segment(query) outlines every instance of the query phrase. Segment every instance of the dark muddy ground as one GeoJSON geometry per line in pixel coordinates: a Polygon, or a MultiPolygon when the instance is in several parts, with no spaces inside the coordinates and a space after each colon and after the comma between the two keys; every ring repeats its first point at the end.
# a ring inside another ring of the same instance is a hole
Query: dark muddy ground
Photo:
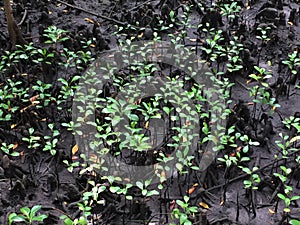
{"type": "MultiPolygon", "coordinates": [[[[203,22],[203,17],[224,31],[229,39],[237,33],[245,50],[241,53],[244,69],[235,73],[223,72],[236,83],[232,90],[230,107],[243,119],[244,114],[239,114],[236,104],[242,99],[250,113],[250,117],[254,120],[253,115],[253,105],[248,103],[253,101],[248,92],[255,82],[249,82],[248,74],[255,72],[253,66],[263,67],[271,71],[273,76],[266,81],[273,87],[269,90],[276,96],[282,84],[275,84],[280,76],[284,79],[283,85],[290,88],[288,99],[286,93],[278,93],[278,102],[280,106],[268,120],[272,122],[273,131],[268,130],[266,136],[253,135],[253,139],[264,144],[252,149],[250,168],[254,165],[258,166],[262,182],[255,194],[245,190],[243,180],[247,177],[237,169],[233,169],[224,176],[225,166],[217,161],[209,167],[206,174],[183,176],[169,180],[169,187],[162,196],[144,199],[138,195],[131,201],[126,201],[122,198],[108,192],[101,197],[107,201],[107,206],[98,205],[92,209],[91,224],[171,224],[170,212],[174,206],[174,201],[180,199],[200,179],[200,183],[190,195],[191,205],[197,205],[199,213],[192,220],[194,224],[285,224],[283,210],[285,202],[277,200],[277,193],[282,190],[279,180],[272,175],[285,160],[274,163],[274,155],[281,155],[275,141],[280,139],[279,132],[290,134],[280,121],[300,111],[299,92],[295,87],[299,82],[299,72],[295,76],[295,82],[291,82],[286,68],[281,62],[300,46],[299,4],[295,1],[262,1],[240,2],[241,8],[238,19],[235,24],[227,22],[226,16],[222,16],[222,25],[215,16],[210,20],[208,9],[213,4],[209,1],[201,1],[206,10],[193,10],[190,23],[194,25],[203,22]],[[256,37],[256,26],[272,26],[270,33],[271,39],[264,45],[256,37]],[[208,209],[198,204],[204,201],[209,207],[208,209]],[[295,9],[295,18],[289,17],[295,9]]],[[[59,219],[60,215],[64,214],[76,219],[82,214],[76,204],[81,201],[82,193],[89,188],[86,177],[79,174],[77,168],[70,174],[62,160],[72,160],[71,148],[75,145],[74,136],[61,126],[58,148],[60,154],[54,156],[42,151],[30,152],[25,144],[21,142],[25,130],[32,126],[30,115],[21,122],[22,128],[15,128],[12,134],[10,125],[0,123],[0,142],[18,143],[17,152],[24,152],[23,156],[7,158],[0,150],[0,224],[7,224],[8,215],[13,212],[18,212],[20,207],[38,205],[42,205],[42,212],[50,216],[41,224],[64,224],[59,219]],[[4,166],[9,159],[9,166],[4,166]]],[[[124,26],[129,22],[133,24],[139,19],[142,28],[148,24],[147,10],[163,19],[164,13],[159,1],[111,1],[107,0],[89,1],[74,0],[68,1],[69,6],[59,1],[31,0],[15,0],[13,6],[16,20],[23,23],[20,26],[27,41],[31,41],[37,46],[43,46],[42,31],[51,24],[70,32],[71,42],[67,45],[74,49],[81,49],[80,41],[95,38],[91,50],[96,58],[98,53],[117,47],[116,26],[124,26]]],[[[1,53],[10,48],[4,13],[2,9],[0,16],[0,48],[1,53]]],[[[289,178],[295,195],[300,194],[296,184],[300,179],[298,164],[284,162],[294,170],[289,178]]],[[[189,39],[184,43],[188,46],[194,45],[197,41],[199,46],[203,45],[205,34],[197,35],[196,29],[187,29],[189,39]]],[[[178,6],[182,4],[193,4],[198,1],[167,1],[160,1],[172,9],[178,8],[178,15],[184,13],[178,6]]],[[[300,219],[300,211],[297,202],[291,204],[289,218],[300,219]]],[[[56,115],[44,111],[42,116],[58,123],[68,120],[62,116],[55,119],[56,115]]],[[[45,73],[35,68],[26,68],[26,73],[31,74],[34,80],[45,73]]],[[[71,76],[60,71],[56,74],[50,68],[48,76],[66,77],[71,76]]],[[[41,136],[45,135],[47,126],[42,123],[41,136]]],[[[266,130],[266,124],[260,122],[258,126],[266,130]]],[[[261,116],[262,110],[258,107],[255,114],[261,116]]],[[[163,39],[168,40],[166,33],[160,32],[163,39]]],[[[294,153],[291,158],[294,159],[300,154],[294,153]]],[[[299,151],[299,144],[295,143],[296,147],[299,151]]],[[[133,32],[127,35],[137,35],[133,32]]],[[[202,52],[201,57],[206,57],[202,52]]],[[[220,158],[225,153],[220,153],[220,158]]],[[[54,78],[49,79],[53,82],[54,78]]]]}

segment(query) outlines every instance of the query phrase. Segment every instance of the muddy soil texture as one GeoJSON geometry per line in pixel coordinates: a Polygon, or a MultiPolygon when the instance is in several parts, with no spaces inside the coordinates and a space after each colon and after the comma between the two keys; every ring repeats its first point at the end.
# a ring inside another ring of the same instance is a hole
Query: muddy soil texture
{"type": "MultiPolygon", "coordinates": [[[[224,78],[228,78],[235,85],[231,88],[230,101],[228,107],[231,111],[227,123],[227,128],[234,126],[242,135],[246,134],[257,144],[244,154],[250,158],[249,162],[240,165],[250,168],[258,167],[255,172],[260,178],[255,189],[245,188],[245,181],[252,177],[236,165],[229,166],[225,163],[216,159],[205,172],[191,171],[187,174],[180,175],[176,174],[167,180],[162,191],[153,186],[160,194],[144,198],[139,189],[133,187],[130,192],[134,199],[128,199],[107,189],[98,195],[99,204],[93,203],[88,219],[90,224],[172,224],[180,224],[180,220],[172,218],[172,210],[179,207],[177,200],[183,201],[183,196],[189,196],[189,205],[197,207],[197,212],[187,215],[192,224],[212,225],[231,224],[286,224],[293,219],[300,219],[299,200],[292,201],[289,206],[290,212],[284,212],[285,202],[278,197],[278,193],[284,193],[286,185],[292,187],[292,196],[300,195],[299,185],[300,177],[298,160],[300,147],[298,130],[281,123],[288,117],[300,118],[299,83],[299,66],[295,65],[292,69],[284,63],[293,52],[297,59],[300,42],[300,6],[297,0],[215,1],[179,0],[145,1],[75,0],[61,1],[31,0],[16,0],[11,3],[14,16],[26,42],[41,48],[46,47],[43,31],[52,25],[67,31],[68,40],[59,46],[75,52],[87,47],[95,59],[102,52],[117,48],[120,37],[135,40],[150,40],[157,34],[162,40],[171,41],[170,34],[174,35],[186,31],[181,44],[193,50],[201,59],[206,60],[211,70],[216,69],[224,78]],[[274,107],[256,105],[251,91],[258,83],[251,73],[261,78],[266,74],[272,74],[262,81],[268,87],[267,92],[274,100],[274,107]],[[211,43],[206,40],[213,36],[208,30],[219,31],[220,38],[215,43],[224,48],[234,42],[237,46],[235,52],[227,53],[215,57],[207,50],[211,43]],[[294,149],[284,158],[284,153],[277,143],[283,139],[280,134],[287,135],[294,149]],[[187,5],[191,6],[188,23],[185,27],[179,22],[183,20],[187,5]],[[285,183],[275,173],[283,174],[282,165],[289,169],[285,183]],[[171,13],[179,25],[168,27],[172,22],[171,13]],[[83,45],[89,40],[93,41],[87,46],[83,45]],[[273,110],[272,116],[267,112],[273,110]],[[162,29],[163,25],[169,29],[162,29]],[[236,55],[236,62],[232,59],[236,55]],[[264,67],[264,71],[257,70],[264,67]]],[[[0,143],[13,144],[13,150],[21,154],[12,156],[3,150],[0,153],[0,224],[8,224],[8,216],[13,212],[20,213],[20,207],[39,205],[43,206],[39,212],[49,216],[44,221],[36,224],[64,224],[59,216],[64,215],[73,220],[83,215],[77,204],[82,203],[83,193],[92,190],[91,180],[108,188],[109,182],[101,180],[101,174],[89,173],[80,173],[81,167],[75,168],[70,172],[66,163],[78,162],[81,149],[77,150],[74,136],[62,124],[71,121],[70,110],[57,108],[57,104],[53,101],[46,107],[40,108],[33,104],[38,91],[30,89],[28,99],[23,105],[22,99],[14,98],[13,104],[19,104],[19,109],[13,112],[11,120],[0,122],[0,143]],[[52,155],[41,148],[30,148],[24,138],[30,137],[30,128],[34,127],[34,135],[41,138],[51,133],[48,124],[54,124],[59,133],[56,154],[52,155]]],[[[9,77],[14,82],[21,81],[24,86],[30,88],[39,80],[52,85],[51,95],[57,95],[60,87],[56,84],[59,78],[71,79],[75,74],[80,76],[89,65],[84,65],[80,72],[73,68],[69,70],[59,67],[57,62],[51,61],[51,65],[31,64],[24,59],[0,74],[0,86],[2,90],[9,77]]],[[[1,0],[0,27],[0,51],[3,56],[13,49],[9,37],[3,5],[1,0]]],[[[241,145],[221,150],[216,158],[222,158],[226,155],[234,157],[241,151],[241,145]]],[[[71,99],[66,109],[72,105],[71,99]]],[[[21,222],[13,224],[26,224],[21,222]]]]}

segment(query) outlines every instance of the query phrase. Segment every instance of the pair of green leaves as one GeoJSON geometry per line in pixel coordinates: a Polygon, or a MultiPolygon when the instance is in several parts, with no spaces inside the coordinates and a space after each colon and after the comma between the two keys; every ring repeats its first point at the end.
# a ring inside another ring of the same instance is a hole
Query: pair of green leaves
{"type": "Polygon", "coordinates": [[[28,224],[32,224],[33,221],[42,221],[48,217],[48,216],[44,214],[36,215],[36,213],[40,210],[42,206],[40,205],[36,205],[31,208],[31,209],[27,207],[22,207],[20,210],[21,214],[11,213],[9,216],[9,225],[10,225],[14,222],[24,222],[28,224]]]}

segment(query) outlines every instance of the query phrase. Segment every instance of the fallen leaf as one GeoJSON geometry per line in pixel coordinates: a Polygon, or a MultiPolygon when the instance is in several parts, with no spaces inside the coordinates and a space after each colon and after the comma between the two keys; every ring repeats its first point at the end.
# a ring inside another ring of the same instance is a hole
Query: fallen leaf
{"type": "Polygon", "coordinates": [[[77,143],[74,147],[73,145],[72,151],[72,155],[75,155],[78,151],[78,147],[77,143]]]}
{"type": "Polygon", "coordinates": [[[207,209],[209,209],[209,206],[204,202],[200,202],[199,205],[204,208],[207,209]]]}
{"type": "Polygon", "coordinates": [[[170,202],[170,207],[169,207],[171,211],[174,209],[176,202],[177,201],[173,200],[170,202]]]}
{"type": "Polygon", "coordinates": [[[269,59],[267,62],[268,66],[270,66],[271,68],[272,64],[272,63],[269,59]]]}
{"type": "Polygon", "coordinates": [[[192,187],[188,190],[187,191],[188,194],[191,194],[195,191],[196,187],[192,186],[194,187],[192,187]]]}
{"type": "Polygon", "coordinates": [[[21,161],[21,163],[24,163],[25,161],[25,156],[24,151],[20,152],[19,154],[21,161]]]}
{"type": "Polygon", "coordinates": [[[124,178],[124,182],[125,181],[129,183],[132,181],[128,178],[124,178]]]}
{"type": "Polygon", "coordinates": [[[90,156],[90,160],[95,163],[99,163],[99,159],[96,154],[91,154],[90,156]]]}
{"type": "Polygon", "coordinates": [[[11,127],[11,129],[15,128],[17,124],[12,124],[11,127]]]}
{"type": "Polygon", "coordinates": [[[140,105],[142,100],[141,98],[136,101],[132,103],[135,105],[140,105]]]}
{"type": "Polygon", "coordinates": [[[72,161],[75,162],[80,158],[77,156],[72,156],[72,161]]]}
{"type": "Polygon", "coordinates": [[[186,123],[184,123],[188,126],[191,125],[191,121],[186,121],[186,123]]]}
{"type": "Polygon", "coordinates": [[[293,137],[290,141],[290,143],[292,143],[298,140],[300,140],[300,136],[297,136],[293,137]]]}
{"type": "Polygon", "coordinates": [[[269,213],[271,214],[275,214],[275,211],[271,210],[273,209],[268,209],[269,213]]]}
{"type": "Polygon", "coordinates": [[[14,150],[18,147],[18,143],[15,143],[12,148],[14,150]]]}
{"type": "Polygon", "coordinates": [[[34,101],[33,100],[32,105],[36,105],[40,103],[40,101],[34,101]]]}
{"type": "Polygon", "coordinates": [[[94,24],[94,21],[92,19],[88,18],[84,18],[84,20],[90,23],[94,24]]]}
{"type": "Polygon", "coordinates": [[[148,129],[149,127],[149,121],[147,121],[144,126],[145,129],[148,129]]]}
{"type": "Polygon", "coordinates": [[[139,35],[137,36],[140,38],[142,38],[144,34],[143,32],[139,35]]]}
{"type": "Polygon", "coordinates": [[[242,146],[238,146],[236,149],[237,152],[241,152],[242,146]]]}
{"type": "Polygon", "coordinates": [[[195,191],[196,187],[200,184],[197,183],[193,184],[193,186],[186,192],[189,194],[191,194],[195,191]]]}
{"type": "Polygon", "coordinates": [[[35,101],[36,103],[37,98],[38,100],[39,95],[36,95],[34,96],[29,99],[32,104],[34,104],[35,101]]]}

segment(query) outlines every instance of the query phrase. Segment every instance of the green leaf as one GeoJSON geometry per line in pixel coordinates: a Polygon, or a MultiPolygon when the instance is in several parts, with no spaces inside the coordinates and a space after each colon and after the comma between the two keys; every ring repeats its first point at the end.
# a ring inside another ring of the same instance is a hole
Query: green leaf
{"type": "Polygon", "coordinates": [[[260,144],[260,143],[256,141],[251,141],[250,139],[249,143],[250,145],[255,146],[259,146],[260,144]]]}
{"type": "Polygon", "coordinates": [[[186,223],[188,220],[188,216],[185,214],[181,214],[180,217],[180,224],[186,224],[186,223]]]}
{"type": "Polygon", "coordinates": [[[244,180],[244,184],[246,188],[250,188],[252,186],[252,182],[249,180],[244,180]]]}
{"type": "Polygon", "coordinates": [[[193,170],[199,170],[201,169],[197,166],[191,166],[190,168],[193,170]]]}
{"type": "Polygon", "coordinates": [[[226,160],[226,166],[229,168],[231,166],[232,162],[230,160],[226,160]]]}
{"type": "Polygon", "coordinates": [[[251,174],[252,172],[249,168],[245,167],[241,169],[243,170],[243,171],[248,174],[251,174]]]}
{"type": "Polygon", "coordinates": [[[283,201],[285,201],[286,206],[289,206],[291,202],[292,201],[288,198],[287,198],[283,201]]]}
{"type": "Polygon", "coordinates": [[[33,218],[32,220],[35,221],[42,221],[48,217],[48,216],[44,214],[40,214],[42,215],[39,215],[33,218]]]}
{"type": "Polygon", "coordinates": [[[198,212],[198,208],[195,206],[192,207],[191,208],[190,206],[189,211],[193,213],[197,213],[198,212]]]}
{"type": "Polygon", "coordinates": [[[254,74],[250,74],[249,77],[254,79],[256,80],[260,79],[258,78],[260,77],[254,74]]]}
{"type": "Polygon", "coordinates": [[[20,155],[20,153],[18,152],[12,152],[10,155],[15,157],[20,155]]]}
{"type": "Polygon", "coordinates": [[[185,221],[184,224],[185,225],[192,225],[192,222],[188,220],[189,221],[185,221]]]}
{"type": "Polygon", "coordinates": [[[170,12],[170,18],[173,19],[175,14],[175,13],[172,9],[170,12]]]}
{"type": "Polygon", "coordinates": [[[159,195],[159,192],[156,190],[150,190],[152,191],[147,191],[149,192],[145,195],[148,196],[159,195]]]}
{"type": "Polygon", "coordinates": [[[291,210],[288,208],[284,208],[284,212],[289,213],[290,213],[291,210]]]}
{"type": "Polygon", "coordinates": [[[289,221],[289,224],[294,225],[300,225],[300,221],[298,220],[293,219],[289,221]]]}
{"type": "Polygon", "coordinates": [[[145,189],[142,190],[142,195],[145,196],[146,196],[148,191],[145,189]]]}
{"type": "Polygon", "coordinates": [[[184,206],[184,202],[180,200],[176,200],[176,202],[179,206],[183,207],[184,206]]]}
{"type": "Polygon", "coordinates": [[[294,201],[300,199],[300,196],[293,196],[291,199],[291,201],[294,201]]]}
{"type": "Polygon", "coordinates": [[[116,186],[112,186],[109,188],[110,192],[115,193],[121,189],[120,187],[116,186]]]}
{"type": "Polygon", "coordinates": [[[29,217],[32,218],[35,216],[36,212],[40,210],[42,206],[40,205],[35,205],[35,207],[34,205],[30,211],[30,213],[29,217]]]}
{"type": "Polygon", "coordinates": [[[24,207],[20,209],[21,213],[28,217],[29,217],[30,213],[30,209],[28,207],[24,207]]]}
{"type": "Polygon", "coordinates": [[[26,217],[19,215],[18,215],[14,213],[10,215],[9,218],[9,224],[12,224],[12,222],[27,222],[27,221],[26,217]]]}
{"type": "Polygon", "coordinates": [[[250,158],[248,157],[243,157],[239,160],[242,162],[250,161],[250,158]]]}
{"type": "Polygon", "coordinates": [[[279,193],[277,195],[280,199],[285,200],[286,198],[283,194],[279,193]]]}
{"type": "Polygon", "coordinates": [[[140,188],[142,191],[143,189],[143,183],[139,181],[137,181],[136,184],[136,186],[140,188]]]}
{"type": "Polygon", "coordinates": [[[73,222],[69,217],[65,215],[61,215],[60,218],[62,220],[64,220],[64,225],[73,225],[73,222]]]}

